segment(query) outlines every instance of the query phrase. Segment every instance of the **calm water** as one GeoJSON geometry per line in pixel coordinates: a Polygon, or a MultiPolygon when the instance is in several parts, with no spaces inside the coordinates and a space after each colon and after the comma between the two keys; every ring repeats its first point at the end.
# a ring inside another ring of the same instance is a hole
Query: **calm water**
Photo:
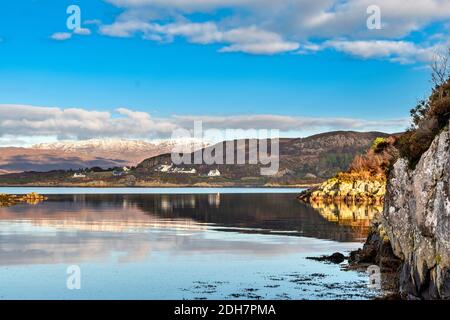
{"type": "Polygon", "coordinates": [[[224,194],[239,194],[244,193],[248,194],[261,193],[292,193],[297,194],[305,189],[293,188],[193,188],[126,188],[99,188],[59,187],[0,187],[0,193],[13,194],[26,194],[32,192],[48,195],[77,194],[215,194],[219,193],[224,194]]]}
{"type": "MultiPolygon", "coordinates": [[[[139,189],[118,192],[102,189],[111,194],[98,194],[102,190],[72,190],[73,194],[57,194],[48,189],[49,200],[36,205],[26,204],[0,209],[0,297],[4,299],[259,299],[365,299],[373,297],[380,293],[368,289],[366,274],[340,270],[341,266],[327,264],[306,259],[306,257],[349,251],[359,247],[367,231],[368,210],[350,210],[354,213],[336,218],[335,212],[344,208],[312,208],[297,202],[293,193],[272,193],[273,189],[245,189],[245,193],[231,193],[232,189],[206,189],[196,194],[185,189],[174,192],[138,194],[139,189]],[[81,267],[81,290],[67,290],[67,268],[70,264],[81,267]]],[[[15,189],[14,193],[30,191],[15,189]]]]}

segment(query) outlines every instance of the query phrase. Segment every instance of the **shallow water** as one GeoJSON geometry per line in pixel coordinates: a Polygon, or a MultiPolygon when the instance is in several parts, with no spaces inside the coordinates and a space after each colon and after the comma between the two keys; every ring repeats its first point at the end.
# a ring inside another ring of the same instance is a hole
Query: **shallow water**
{"type": "Polygon", "coordinates": [[[50,195],[48,201],[35,205],[22,204],[7,208],[0,208],[0,297],[4,299],[234,299],[369,299],[380,293],[368,288],[367,274],[340,270],[340,266],[313,261],[305,258],[336,252],[347,252],[361,246],[367,231],[367,223],[360,215],[351,222],[334,221],[322,212],[298,202],[293,193],[262,193],[273,189],[258,189],[259,193],[226,193],[231,189],[221,189],[199,194],[184,194],[180,191],[175,194],[86,194],[94,188],[77,194],[50,195]],[[68,290],[66,283],[68,278],[67,269],[69,265],[79,265],[81,272],[81,290],[68,290]]]}

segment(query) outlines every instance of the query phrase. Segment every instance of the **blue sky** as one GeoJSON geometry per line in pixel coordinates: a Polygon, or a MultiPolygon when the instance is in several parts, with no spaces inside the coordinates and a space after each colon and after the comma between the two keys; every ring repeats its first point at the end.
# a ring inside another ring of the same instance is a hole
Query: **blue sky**
{"type": "Polygon", "coordinates": [[[302,0],[282,0],[276,5],[266,0],[185,0],[134,0],[80,1],[20,0],[0,3],[0,123],[0,145],[13,145],[36,139],[81,139],[102,136],[144,138],[165,136],[175,127],[185,125],[189,119],[208,119],[218,127],[279,127],[287,135],[302,135],[334,129],[375,130],[396,131],[405,128],[410,107],[430,92],[428,63],[433,53],[449,44],[450,1],[430,0],[417,1],[411,8],[405,9],[403,1],[379,1],[382,26],[381,30],[367,30],[364,2],[323,0],[312,3],[302,0]],[[66,28],[67,7],[73,4],[80,6],[83,32],[74,32],[66,28]],[[134,119],[142,127],[155,126],[149,129],[127,131],[124,124],[132,124],[134,119]],[[99,121],[84,129],[81,114],[99,121]],[[128,110],[133,114],[117,112],[118,107],[128,110]],[[21,130],[13,130],[13,125],[22,126],[21,130]],[[118,127],[117,121],[124,118],[124,122],[118,127]],[[265,118],[255,120],[259,114],[265,118]]]}

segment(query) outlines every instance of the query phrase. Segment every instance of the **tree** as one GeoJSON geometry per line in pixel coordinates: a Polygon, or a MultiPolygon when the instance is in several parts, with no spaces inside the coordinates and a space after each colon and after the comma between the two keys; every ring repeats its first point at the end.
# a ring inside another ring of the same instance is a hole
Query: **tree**
{"type": "Polygon", "coordinates": [[[429,147],[434,139],[448,124],[450,120],[450,47],[445,54],[437,54],[433,62],[430,66],[432,71],[431,78],[431,82],[435,85],[429,98],[420,102],[416,107],[411,110],[412,124],[405,134],[402,135],[397,144],[401,157],[409,160],[410,168],[414,168],[423,154],[429,147]]]}
{"type": "MultiPolygon", "coordinates": [[[[450,47],[445,51],[436,51],[434,55],[433,60],[430,64],[431,74],[431,82],[434,86],[433,93],[437,94],[437,99],[442,99],[446,93],[445,91],[447,87],[446,85],[450,79],[450,47]]],[[[429,112],[430,108],[430,98],[419,101],[416,107],[410,110],[410,113],[412,121],[411,128],[414,129],[419,126],[420,122],[424,120],[429,112]]]]}
{"type": "MultiPolygon", "coordinates": [[[[435,88],[439,88],[443,86],[447,81],[450,77],[450,67],[449,63],[450,53],[450,46],[446,51],[442,52],[436,52],[430,65],[432,72],[431,77],[431,81],[435,88]]],[[[443,92],[440,92],[442,98],[443,92]]]]}

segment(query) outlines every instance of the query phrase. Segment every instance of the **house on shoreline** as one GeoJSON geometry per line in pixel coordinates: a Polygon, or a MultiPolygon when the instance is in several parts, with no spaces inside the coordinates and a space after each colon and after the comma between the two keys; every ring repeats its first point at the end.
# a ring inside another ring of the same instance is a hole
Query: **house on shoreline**
{"type": "Polygon", "coordinates": [[[80,173],[76,172],[78,173],[74,173],[73,178],[86,178],[86,175],[84,173],[80,173]]]}
{"type": "Polygon", "coordinates": [[[221,174],[219,170],[217,169],[212,169],[214,170],[210,170],[208,173],[208,177],[217,177],[221,176],[221,174]]]}

